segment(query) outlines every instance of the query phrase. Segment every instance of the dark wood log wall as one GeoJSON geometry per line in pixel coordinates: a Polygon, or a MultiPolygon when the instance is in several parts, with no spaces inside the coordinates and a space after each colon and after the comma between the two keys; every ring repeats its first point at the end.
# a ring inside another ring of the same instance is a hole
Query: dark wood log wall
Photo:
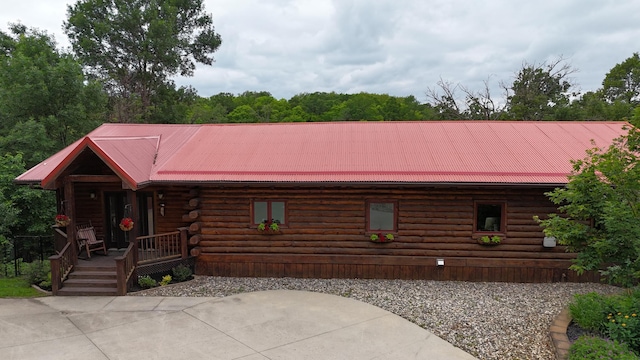
{"type": "Polygon", "coordinates": [[[74,189],[76,213],[76,225],[85,224],[91,222],[95,229],[97,235],[100,237],[104,236],[105,232],[104,224],[106,216],[104,212],[105,207],[104,202],[103,192],[106,191],[112,192],[123,191],[120,183],[115,183],[111,184],[107,183],[91,183],[87,184],[83,183],[76,183],[74,189]],[[96,194],[96,197],[92,199],[90,196],[92,192],[96,194]]]}
{"type": "MultiPolygon", "coordinates": [[[[175,231],[180,227],[188,226],[192,221],[185,221],[182,217],[185,210],[188,210],[188,203],[191,197],[189,190],[182,187],[178,188],[169,187],[171,188],[146,188],[139,191],[149,192],[154,195],[154,214],[156,226],[155,229],[156,233],[166,233],[175,231]],[[160,210],[160,203],[165,204],[165,216],[161,215],[160,210]],[[158,189],[162,191],[164,196],[162,200],[158,199],[157,194],[158,189]]],[[[105,234],[104,224],[106,216],[105,213],[104,192],[115,192],[124,191],[120,183],[92,183],[90,184],[78,183],[75,186],[76,211],[77,215],[76,223],[79,224],[91,222],[99,236],[105,234]],[[96,198],[92,199],[90,195],[92,191],[96,194],[96,198]]]]}
{"type": "Polygon", "coordinates": [[[190,238],[191,254],[197,256],[196,274],[231,276],[341,278],[384,278],[528,282],[573,281],[598,281],[597,274],[590,273],[579,277],[568,269],[573,255],[566,252],[564,247],[546,248],[542,246],[543,233],[532,216],[544,216],[555,211],[555,207],[543,194],[549,188],[461,187],[435,187],[377,188],[356,186],[315,188],[293,187],[203,187],[199,192],[192,190],[182,213],[182,220],[190,222],[190,238]],[[506,229],[501,245],[489,247],[478,244],[473,229],[474,201],[504,201],[506,205],[506,229]],[[398,201],[398,227],[394,243],[370,243],[366,225],[366,205],[368,200],[398,201]],[[251,201],[273,199],[287,201],[287,223],[278,234],[263,235],[251,223],[251,201]],[[436,266],[436,259],[444,259],[445,266],[436,266]]]}
{"type": "MultiPolygon", "coordinates": [[[[598,275],[592,272],[579,277],[568,269],[573,255],[566,252],[564,247],[546,248],[542,246],[543,233],[533,218],[534,214],[543,217],[557,209],[544,195],[548,188],[484,187],[327,187],[321,188],[301,187],[217,186],[185,187],[173,186],[164,188],[148,188],[140,190],[155,193],[160,189],[164,195],[162,201],[155,196],[156,233],[172,232],[181,227],[188,227],[190,253],[197,257],[196,274],[231,276],[340,278],[381,278],[528,282],[571,281],[599,281],[598,275]],[[493,247],[482,246],[475,241],[480,235],[473,232],[474,201],[501,202],[506,203],[506,228],[501,245],[493,247]],[[398,227],[393,243],[371,243],[366,228],[366,200],[396,201],[398,209],[398,227]],[[251,201],[269,199],[287,201],[287,223],[278,234],[262,235],[251,223],[251,201]],[[444,267],[436,267],[436,259],[445,259],[444,267]],[[165,203],[165,216],[160,215],[160,203],[165,203]]],[[[78,183],[75,188],[77,223],[92,221],[99,235],[104,233],[103,191],[121,191],[121,183],[87,184],[78,183]],[[98,197],[92,200],[88,194],[96,189],[98,197]]]]}

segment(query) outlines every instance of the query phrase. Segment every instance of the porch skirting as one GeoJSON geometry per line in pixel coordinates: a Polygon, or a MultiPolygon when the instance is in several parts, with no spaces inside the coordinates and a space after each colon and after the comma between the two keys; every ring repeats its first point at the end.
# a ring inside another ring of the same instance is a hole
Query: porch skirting
{"type": "Polygon", "coordinates": [[[181,258],[146,264],[137,266],[136,271],[138,276],[142,276],[162,273],[163,274],[170,274],[173,268],[179,265],[184,265],[193,268],[195,261],[195,257],[189,257],[185,259],[181,258]]]}
{"type": "Polygon", "coordinates": [[[569,260],[496,259],[470,258],[444,258],[445,266],[436,266],[436,257],[373,256],[309,255],[304,256],[271,254],[202,254],[196,258],[195,273],[199,275],[234,277],[283,277],[306,278],[363,278],[454,281],[517,282],[537,283],[546,282],[597,282],[601,280],[598,273],[591,272],[578,276],[575,272],[568,269],[571,264],[569,260]]]}

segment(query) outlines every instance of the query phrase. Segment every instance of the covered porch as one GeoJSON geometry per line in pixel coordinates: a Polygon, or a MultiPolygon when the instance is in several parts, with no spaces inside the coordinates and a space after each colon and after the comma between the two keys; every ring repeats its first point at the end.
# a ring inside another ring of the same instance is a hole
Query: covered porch
{"type": "Polygon", "coordinates": [[[71,239],[67,233],[56,227],[55,232],[59,242],[66,241],[66,244],[58,254],[50,257],[52,289],[53,295],[125,295],[135,284],[137,277],[159,272],[168,272],[179,264],[187,264],[192,260],[189,256],[187,244],[188,228],[181,228],[174,232],[145,236],[135,237],[125,249],[108,248],[105,255],[102,250],[94,253],[90,256],[77,245],[77,239],[71,239]]]}
{"type": "Polygon", "coordinates": [[[67,220],[53,227],[57,254],[51,257],[52,291],[54,295],[78,295],[85,294],[124,295],[137,281],[138,275],[143,275],[151,269],[167,264],[184,262],[189,258],[188,239],[190,222],[182,217],[190,210],[185,208],[189,200],[183,188],[165,185],[151,185],[141,181],[141,170],[152,165],[157,143],[157,138],[133,139],[134,146],[122,148],[124,142],[118,138],[83,140],[64,155],[57,167],[45,170],[39,184],[42,188],[56,191],[57,215],[67,220]],[[135,157],[137,162],[128,172],[122,170],[122,164],[131,160],[122,153],[143,153],[147,156],[135,157]],[[88,254],[89,249],[82,245],[87,243],[87,228],[91,239],[100,242],[99,249],[88,254]]]}

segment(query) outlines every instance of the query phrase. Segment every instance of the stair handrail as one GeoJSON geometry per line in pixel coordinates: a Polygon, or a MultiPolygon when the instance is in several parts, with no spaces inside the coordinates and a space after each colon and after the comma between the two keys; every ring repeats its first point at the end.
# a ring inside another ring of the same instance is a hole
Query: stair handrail
{"type": "Polygon", "coordinates": [[[115,258],[116,266],[117,290],[117,294],[122,296],[126,295],[127,291],[130,286],[135,274],[137,260],[135,255],[137,254],[137,241],[129,242],[129,245],[125,251],[121,256],[115,258]]]}
{"type": "Polygon", "coordinates": [[[69,273],[73,270],[74,264],[72,256],[73,254],[71,250],[72,248],[69,241],[58,254],[50,256],[49,259],[51,267],[51,276],[52,294],[56,295],[62,286],[62,282],[65,280],[69,273]]]}

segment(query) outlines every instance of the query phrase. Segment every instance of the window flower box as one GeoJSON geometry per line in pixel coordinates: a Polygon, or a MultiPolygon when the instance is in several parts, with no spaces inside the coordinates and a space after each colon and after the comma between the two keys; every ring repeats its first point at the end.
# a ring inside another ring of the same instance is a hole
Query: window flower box
{"type": "Polygon", "coordinates": [[[477,239],[478,243],[482,245],[489,246],[495,246],[500,244],[502,239],[501,237],[497,235],[491,236],[486,235],[477,239]]]}
{"type": "Polygon", "coordinates": [[[257,228],[258,232],[259,232],[266,235],[271,234],[279,234],[280,232],[280,227],[278,223],[276,222],[269,223],[265,222],[258,224],[257,228]]]}
{"type": "Polygon", "coordinates": [[[385,234],[379,233],[374,233],[369,236],[369,240],[372,242],[377,243],[386,243],[393,242],[395,239],[394,235],[390,233],[385,234]]]}

